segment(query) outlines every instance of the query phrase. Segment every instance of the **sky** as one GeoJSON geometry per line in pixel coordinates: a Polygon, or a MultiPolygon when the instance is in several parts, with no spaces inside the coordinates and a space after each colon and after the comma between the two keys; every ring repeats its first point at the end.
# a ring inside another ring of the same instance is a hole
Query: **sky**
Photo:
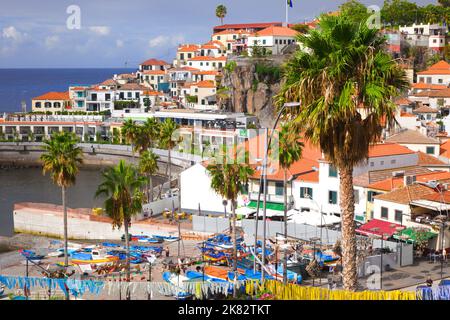
{"type": "MultiPolygon", "coordinates": [[[[285,20],[285,0],[111,0],[0,0],[0,68],[62,68],[66,67],[85,68],[135,67],[141,62],[150,58],[164,59],[171,62],[175,55],[177,46],[182,43],[204,43],[210,40],[213,27],[221,23],[215,15],[216,5],[223,4],[229,9],[224,23],[272,22],[285,20]]],[[[321,13],[336,10],[344,0],[293,0],[293,8],[289,9],[289,22],[302,22],[313,19],[321,13]]],[[[383,0],[362,0],[364,4],[382,6],[383,0]]],[[[436,3],[436,0],[415,0],[418,5],[436,3]]]]}

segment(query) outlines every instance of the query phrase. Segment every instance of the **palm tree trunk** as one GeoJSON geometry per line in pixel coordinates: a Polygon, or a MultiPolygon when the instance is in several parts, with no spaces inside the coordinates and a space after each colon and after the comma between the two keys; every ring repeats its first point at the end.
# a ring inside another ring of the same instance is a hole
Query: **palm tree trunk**
{"type": "Polygon", "coordinates": [[[64,265],[67,269],[68,263],[68,220],[67,216],[66,197],[66,189],[64,185],[62,188],[62,198],[63,214],[64,234],[64,265]]]}
{"type": "Polygon", "coordinates": [[[169,175],[168,173],[169,189],[169,193],[172,203],[172,218],[175,218],[173,217],[174,213],[174,203],[172,197],[171,180],[172,175],[171,160],[171,151],[169,147],[168,152],[168,169],[169,175]]]}
{"type": "MultiPolygon", "coordinates": [[[[283,189],[284,199],[284,237],[287,242],[287,169],[284,169],[284,182],[283,186],[284,190],[283,189]]],[[[287,285],[287,256],[285,248],[283,251],[284,252],[283,263],[283,283],[287,285]]],[[[275,266],[276,270],[275,269],[275,273],[277,269],[277,266],[275,266]]]]}
{"type": "Polygon", "coordinates": [[[149,192],[150,202],[153,202],[153,184],[152,177],[150,174],[149,179],[149,183],[150,187],[149,192]]]}
{"type": "MultiPolygon", "coordinates": [[[[124,219],[124,226],[125,236],[126,256],[126,278],[127,282],[130,282],[130,253],[129,236],[129,232],[128,227],[129,229],[129,223],[128,219],[124,219]]],[[[127,293],[127,295],[127,300],[129,297],[127,293]]]]}
{"type": "Polygon", "coordinates": [[[353,166],[349,165],[345,165],[339,168],[340,184],[340,202],[342,225],[342,246],[343,256],[342,254],[343,279],[344,289],[354,291],[357,289],[356,241],[355,225],[354,220],[354,202],[353,179],[353,166]]]}
{"type": "MultiPolygon", "coordinates": [[[[236,281],[237,277],[237,273],[236,275],[237,269],[237,246],[236,225],[236,221],[235,204],[235,200],[233,199],[231,204],[232,208],[232,229],[233,249],[233,271],[235,279],[236,281]]],[[[237,289],[235,284],[233,287],[233,297],[236,297],[237,293],[237,289]]]]}
{"type": "Polygon", "coordinates": [[[150,178],[151,180],[149,173],[147,176],[147,200],[149,204],[151,200],[150,199],[150,178]]]}

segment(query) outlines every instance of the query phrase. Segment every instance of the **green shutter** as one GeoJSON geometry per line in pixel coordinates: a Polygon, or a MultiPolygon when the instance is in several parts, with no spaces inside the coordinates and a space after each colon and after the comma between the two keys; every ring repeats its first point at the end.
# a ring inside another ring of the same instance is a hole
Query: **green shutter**
{"type": "Polygon", "coordinates": [[[305,198],[304,193],[305,189],[306,188],[302,187],[300,189],[300,198],[305,198]]]}

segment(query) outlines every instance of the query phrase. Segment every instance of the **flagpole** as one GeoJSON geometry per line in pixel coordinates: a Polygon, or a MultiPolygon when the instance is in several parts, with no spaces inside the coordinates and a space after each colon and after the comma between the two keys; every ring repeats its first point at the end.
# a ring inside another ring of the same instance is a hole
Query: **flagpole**
{"type": "Polygon", "coordinates": [[[288,2],[289,1],[285,0],[286,12],[286,27],[288,27],[288,2]]]}

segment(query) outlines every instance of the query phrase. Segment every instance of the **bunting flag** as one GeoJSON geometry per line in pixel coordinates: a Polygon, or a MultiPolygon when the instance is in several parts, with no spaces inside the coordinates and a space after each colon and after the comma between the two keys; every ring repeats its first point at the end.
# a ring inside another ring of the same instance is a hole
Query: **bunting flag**
{"type": "Polygon", "coordinates": [[[293,0],[287,0],[287,5],[288,3],[289,7],[293,8],[293,0]]]}

